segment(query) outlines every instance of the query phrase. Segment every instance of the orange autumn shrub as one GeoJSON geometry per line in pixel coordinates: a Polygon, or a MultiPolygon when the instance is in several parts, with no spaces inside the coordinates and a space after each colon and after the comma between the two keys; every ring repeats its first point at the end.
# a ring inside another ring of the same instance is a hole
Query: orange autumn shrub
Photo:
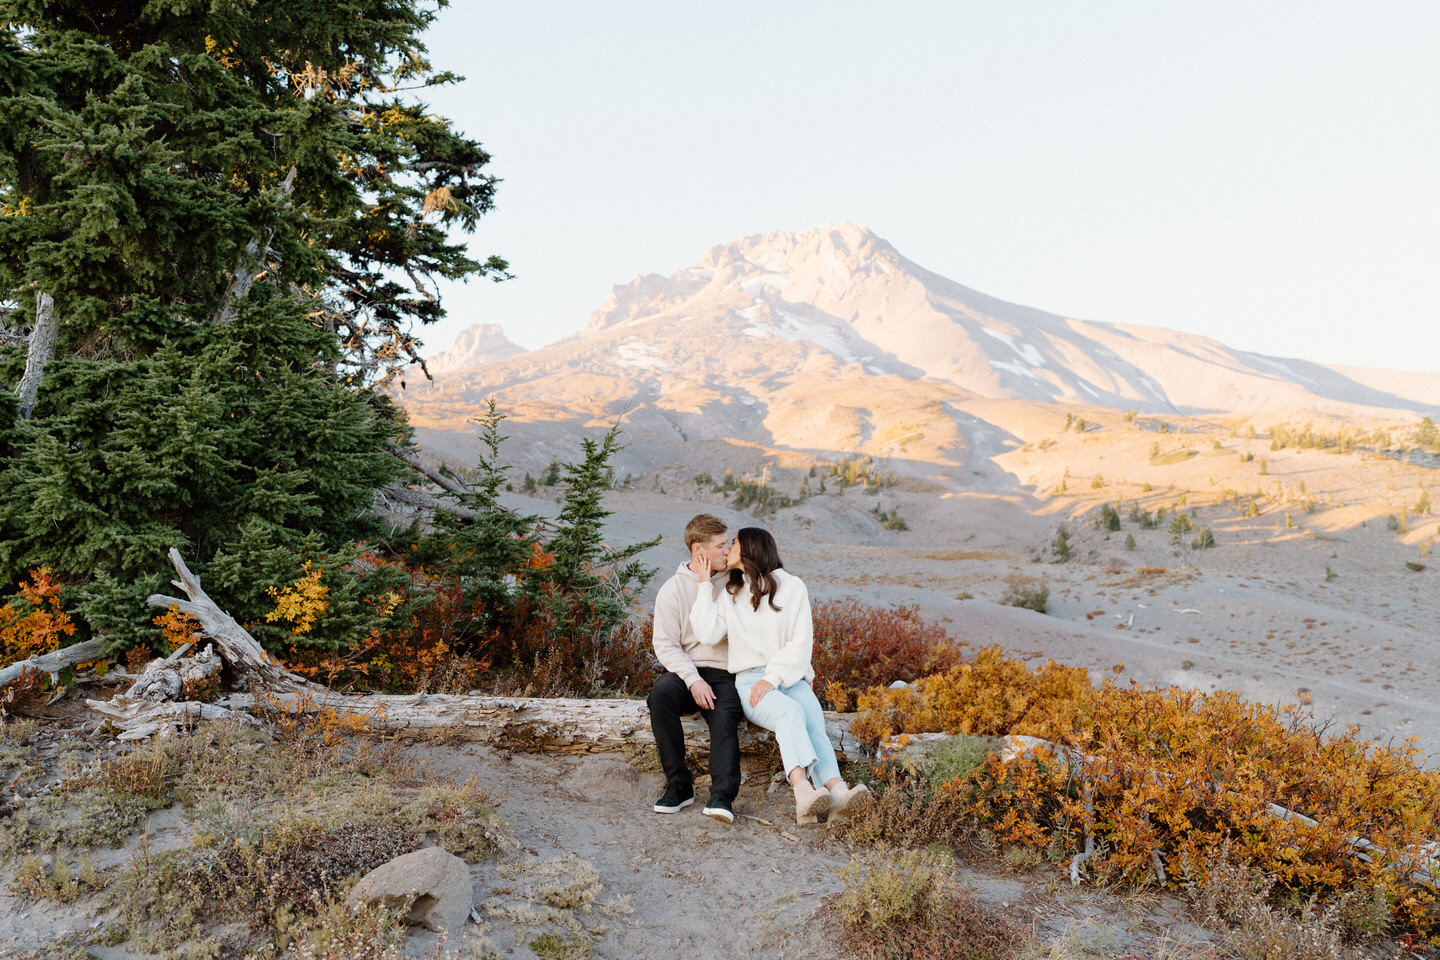
{"type": "MultiPolygon", "coordinates": [[[[161,630],[164,647],[167,651],[173,651],[187,643],[195,643],[202,639],[199,632],[201,627],[199,620],[193,615],[180,609],[178,603],[172,603],[165,611],[151,620],[161,630]]],[[[140,661],[139,667],[141,671],[149,657],[140,661]]],[[[150,652],[148,647],[139,648],[146,656],[150,652]]]]}
{"type": "Polygon", "coordinates": [[[862,691],[898,680],[910,681],[927,674],[945,670],[958,662],[962,645],[952,640],[942,626],[922,619],[915,606],[873,607],[849,598],[838,601],[817,601],[813,604],[814,644],[812,663],[816,675],[812,685],[819,696],[833,709],[846,710],[862,691]]]}
{"type": "Polygon", "coordinates": [[[1280,889],[1306,892],[1384,888],[1397,924],[1440,933],[1435,891],[1411,882],[1427,844],[1440,851],[1440,772],[1422,769],[1416,744],[1385,748],[1360,739],[1354,727],[1332,737],[1313,729],[1297,707],[1283,710],[1246,701],[1230,691],[1156,690],[1108,685],[1094,696],[1083,726],[1070,741],[1084,756],[1075,773],[1095,792],[1095,829],[1111,849],[1100,868],[1112,876],[1134,877],[1144,872],[1155,850],[1171,873],[1179,873],[1229,844],[1231,856],[1275,879],[1280,889]],[[1271,802],[1302,816],[1275,817],[1271,802]],[[1364,839],[1363,858],[1350,840],[1364,839]]]}
{"type": "MultiPolygon", "coordinates": [[[[288,669],[332,688],[391,693],[467,693],[490,665],[485,653],[487,639],[475,625],[486,621],[486,606],[474,598],[467,599],[457,578],[436,576],[369,553],[360,558],[371,570],[382,567],[404,573],[392,591],[364,599],[375,619],[392,625],[385,629],[372,629],[364,640],[348,650],[337,652],[296,645],[288,647],[283,661],[288,669]]],[[[292,622],[295,636],[303,636],[308,615],[322,616],[327,597],[319,580],[319,569],[306,568],[305,576],[277,596],[275,619],[292,622]]]]}
{"type": "Polygon", "coordinates": [[[1081,704],[1092,688],[1085,669],[1068,667],[1049,661],[1032,671],[1021,661],[1005,658],[999,646],[982,648],[972,662],[957,664],[944,672],[922,677],[909,687],[899,689],[877,688],[859,696],[859,714],[850,729],[861,742],[875,743],[898,733],[940,732],[985,735],[1016,733],[1055,739],[1069,731],[1075,722],[1081,704]]]}
{"type": "Polygon", "coordinates": [[[0,606],[0,666],[9,665],[36,655],[52,652],[60,648],[62,636],[73,636],[77,628],[62,607],[60,598],[61,586],[53,577],[51,568],[41,568],[31,570],[28,579],[18,585],[19,595],[0,606]]]}
{"type": "MultiPolygon", "coordinates": [[[[376,617],[391,626],[373,631],[358,645],[338,653],[295,644],[283,655],[286,668],[332,688],[393,693],[464,693],[479,688],[498,693],[561,696],[648,691],[658,669],[651,650],[648,621],[633,619],[615,626],[596,596],[567,591],[557,584],[541,583],[528,592],[518,588],[501,602],[468,588],[463,579],[448,571],[437,573],[411,568],[399,561],[368,555],[363,560],[372,568],[387,567],[405,574],[392,594],[374,599],[376,617]]],[[[291,588],[276,593],[278,618],[301,626],[306,612],[315,609],[317,571],[310,571],[291,588]]],[[[548,553],[531,550],[524,564],[541,571],[554,564],[548,553]]]]}
{"type": "Polygon", "coordinates": [[[1339,903],[1344,895],[1384,896],[1394,929],[1413,943],[1440,946],[1440,871],[1432,860],[1440,850],[1440,772],[1426,769],[1416,744],[1383,747],[1360,739],[1354,728],[1329,736],[1298,711],[1245,702],[1233,692],[1089,685],[1085,671],[1048,664],[1033,672],[989,647],[972,662],[918,681],[911,689],[878,689],[863,695],[852,732],[869,743],[902,732],[1023,733],[1054,741],[1057,749],[1003,764],[992,754],[982,770],[937,786],[926,803],[944,803],[956,825],[988,829],[1003,843],[1049,848],[1069,859],[1084,850],[1088,835],[1097,853],[1083,862],[1085,873],[1129,883],[1203,883],[1206,865],[1225,861],[1273,881],[1275,896],[1339,903]]]}
{"type": "Polygon", "coordinates": [[[1077,714],[1078,726],[1061,739],[1069,764],[1052,754],[1002,765],[993,755],[982,772],[946,787],[967,797],[964,816],[1008,843],[1062,846],[1068,858],[1082,850],[1088,832],[1100,853],[1084,862],[1086,873],[1138,884],[1158,880],[1157,861],[1169,886],[1203,879],[1204,866],[1222,859],[1273,880],[1276,893],[1335,900],[1346,891],[1382,891],[1396,929],[1440,946],[1440,915],[1435,887],[1440,878],[1419,873],[1426,859],[1440,849],[1440,772],[1421,768],[1416,746],[1382,747],[1360,740],[1353,728],[1335,737],[1312,729],[1301,713],[1243,701],[1235,693],[1107,686],[1088,693],[1077,714]]]}
{"type": "Polygon", "coordinates": [[[596,696],[606,692],[643,695],[649,690],[660,670],[651,643],[653,625],[650,619],[633,617],[614,627],[605,611],[593,596],[566,592],[553,585],[544,584],[535,600],[523,599],[515,606],[517,615],[505,643],[516,665],[527,668],[509,679],[510,684],[534,696],[596,696]]]}

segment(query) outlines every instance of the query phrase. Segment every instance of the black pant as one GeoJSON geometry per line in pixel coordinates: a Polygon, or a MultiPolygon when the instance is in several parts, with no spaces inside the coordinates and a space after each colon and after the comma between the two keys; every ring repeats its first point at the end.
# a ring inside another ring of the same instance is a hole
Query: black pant
{"type": "Polygon", "coordinates": [[[653,733],[668,786],[693,789],[693,777],[687,765],[681,717],[699,711],[708,724],[710,732],[709,770],[712,782],[710,791],[714,797],[735,800],[740,784],[738,726],[743,714],[733,675],[722,669],[701,666],[697,668],[701,679],[707,682],[714,692],[715,708],[707,710],[699,707],[685,683],[677,674],[666,672],[657,679],[648,697],[648,703],[653,733]]]}

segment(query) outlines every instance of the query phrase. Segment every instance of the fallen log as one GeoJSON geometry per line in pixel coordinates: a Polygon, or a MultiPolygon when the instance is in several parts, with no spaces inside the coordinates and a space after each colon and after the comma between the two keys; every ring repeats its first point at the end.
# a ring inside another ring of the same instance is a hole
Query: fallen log
{"type": "Polygon", "coordinates": [[[103,658],[103,640],[90,640],[41,655],[34,656],[0,669],[0,688],[15,681],[26,671],[55,674],[66,667],[103,658]]]}
{"type": "MultiPolygon", "coordinates": [[[[147,599],[152,606],[177,607],[197,619],[200,634],[211,641],[232,670],[239,692],[205,706],[229,713],[271,710],[302,714],[326,712],[363,719],[364,730],[413,736],[446,735],[516,748],[569,753],[615,751],[632,744],[654,745],[645,701],[616,699],[563,699],[432,694],[398,695],[352,695],[339,693],[288,672],[262,649],[249,633],[205,594],[199,579],[189,569],[176,549],[169,555],[179,577],[174,583],[185,592],[187,600],[156,594],[147,599]]],[[[108,717],[124,739],[138,739],[166,731],[192,717],[212,718],[194,704],[154,703],[123,695],[108,701],[86,701],[89,706],[108,717]]],[[[866,756],[863,746],[849,734],[849,715],[826,713],[827,730],[837,750],[854,761],[866,756]]],[[[687,745],[698,750],[708,749],[708,728],[697,715],[684,720],[687,745]]],[[[741,749],[757,749],[770,739],[770,732],[741,723],[741,749]]]]}
{"type": "MultiPolygon", "coordinates": [[[[318,698],[309,693],[261,696],[238,694],[217,701],[217,705],[242,710],[268,708],[303,714],[329,710],[364,718],[366,729],[416,737],[446,735],[472,741],[543,752],[589,753],[619,750],[631,745],[654,745],[647,703],[641,700],[502,697],[435,694],[395,695],[342,695],[327,691],[327,696],[318,698]]],[[[850,714],[826,713],[827,732],[835,749],[855,762],[867,756],[863,745],[850,734],[850,714]]],[[[687,747],[708,751],[709,729],[697,714],[682,720],[687,747]]],[[[771,740],[771,732],[741,721],[739,736],[741,751],[761,749],[771,740]]]]}
{"type": "Polygon", "coordinates": [[[289,672],[268,654],[249,633],[205,593],[198,577],[187,566],[177,549],[171,548],[168,555],[180,578],[172,584],[184,590],[187,600],[160,594],[151,595],[147,600],[148,605],[166,608],[174,607],[192,616],[200,625],[199,635],[213,641],[223,659],[235,673],[235,679],[246,688],[253,686],[278,693],[296,693],[329,694],[328,689],[289,672]]]}

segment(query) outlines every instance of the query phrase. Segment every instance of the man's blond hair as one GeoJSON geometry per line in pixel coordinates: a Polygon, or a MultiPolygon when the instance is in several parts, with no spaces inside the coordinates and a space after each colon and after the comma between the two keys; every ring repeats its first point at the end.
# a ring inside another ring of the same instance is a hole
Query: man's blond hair
{"type": "Polygon", "coordinates": [[[684,531],[684,539],[687,550],[699,543],[707,542],[715,536],[726,533],[727,529],[726,524],[718,518],[712,515],[703,513],[693,517],[687,524],[684,531]]]}

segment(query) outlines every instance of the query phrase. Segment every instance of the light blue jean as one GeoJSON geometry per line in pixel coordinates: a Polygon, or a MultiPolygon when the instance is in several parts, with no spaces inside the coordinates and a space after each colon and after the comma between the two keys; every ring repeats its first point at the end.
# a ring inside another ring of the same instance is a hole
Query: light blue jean
{"type": "Polygon", "coordinates": [[[752,708],[749,700],[751,688],[764,678],[765,667],[755,667],[736,674],[735,683],[745,716],[750,722],[773,731],[780,750],[786,775],[797,766],[805,768],[815,787],[823,789],[827,782],[840,776],[839,764],[825,727],[822,708],[808,681],[804,680],[769,692],[752,708]]]}

